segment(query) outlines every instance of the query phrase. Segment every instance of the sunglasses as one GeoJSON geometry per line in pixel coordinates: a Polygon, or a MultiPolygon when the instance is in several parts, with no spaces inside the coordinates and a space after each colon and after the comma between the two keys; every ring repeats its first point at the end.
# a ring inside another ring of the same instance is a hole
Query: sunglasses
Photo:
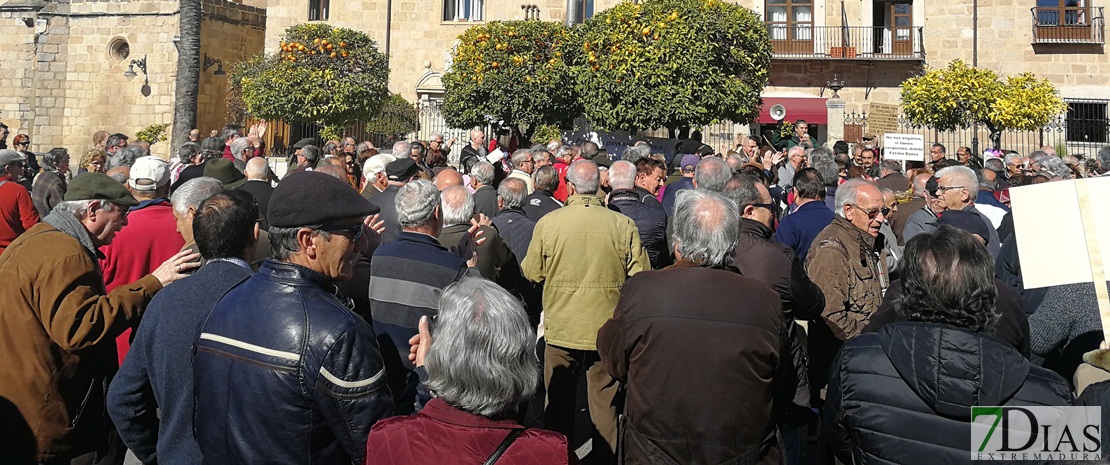
{"type": "Polygon", "coordinates": [[[363,223],[359,223],[354,225],[338,227],[333,227],[324,229],[326,232],[339,234],[351,237],[351,242],[356,242],[362,238],[365,231],[363,223]]]}
{"type": "Polygon", "coordinates": [[[864,209],[857,205],[853,204],[848,204],[855,208],[860,210],[866,214],[869,219],[874,219],[881,213],[885,218],[892,210],[888,207],[881,207],[870,210],[864,209]]]}
{"type": "Polygon", "coordinates": [[[753,206],[751,207],[763,208],[767,209],[773,212],[774,210],[774,204],[768,203],[754,203],[749,205],[753,206]]]}

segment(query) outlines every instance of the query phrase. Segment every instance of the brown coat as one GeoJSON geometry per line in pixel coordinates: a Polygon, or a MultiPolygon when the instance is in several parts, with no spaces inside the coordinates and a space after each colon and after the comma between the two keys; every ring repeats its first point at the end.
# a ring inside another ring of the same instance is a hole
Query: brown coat
{"type": "Polygon", "coordinates": [[[856,227],[843,217],[837,216],[814,240],[806,261],[806,269],[813,282],[821,288],[825,297],[825,305],[820,318],[809,326],[810,380],[814,395],[826,384],[829,366],[843,341],[860,335],[880,305],[884,290],[889,286],[886,254],[879,238],[874,238],[856,227]]]}
{"type": "Polygon", "coordinates": [[[15,240],[0,258],[0,369],[5,379],[0,384],[0,463],[64,460],[95,450],[102,435],[112,427],[104,411],[105,386],[116,369],[115,338],[138,321],[146,304],[162,286],[157,278],[149,274],[133,284],[120,286],[107,295],[96,257],[76,239],[47,223],[39,223],[15,240]]]}

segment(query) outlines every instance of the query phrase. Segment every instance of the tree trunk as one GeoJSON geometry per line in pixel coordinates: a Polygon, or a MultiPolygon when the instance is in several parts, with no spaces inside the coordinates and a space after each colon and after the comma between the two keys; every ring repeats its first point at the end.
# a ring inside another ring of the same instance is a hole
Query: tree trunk
{"type": "Polygon", "coordinates": [[[180,0],[180,27],[178,49],[177,78],[175,85],[175,108],[170,143],[171,154],[176,154],[177,150],[187,139],[189,132],[196,126],[198,102],[200,66],[200,39],[202,16],[201,0],[180,0]]]}

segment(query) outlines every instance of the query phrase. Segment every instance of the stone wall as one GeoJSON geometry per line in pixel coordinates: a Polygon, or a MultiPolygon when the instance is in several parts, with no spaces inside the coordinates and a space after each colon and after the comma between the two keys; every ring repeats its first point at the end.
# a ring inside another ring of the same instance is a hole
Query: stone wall
{"type": "MultiPolygon", "coordinates": [[[[255,54],[262,52],[265,38],[266,20],[265,10],[240,4],[213,0],[206,0],[202,3],[204,14],[201,30],[201,53],[202,67],[205,55],[214,60],[220,60],[225,73],[230,73],[232,63],[241,61],[255,54]]],[[[211,129],[218,129],[228,123],[226,94],[229,75],[214,75],[220,65],[213,65],[207,70],[201,70],[198,103],[197,128],[201,130],[202,137],[206,137],[211,129]]]]}

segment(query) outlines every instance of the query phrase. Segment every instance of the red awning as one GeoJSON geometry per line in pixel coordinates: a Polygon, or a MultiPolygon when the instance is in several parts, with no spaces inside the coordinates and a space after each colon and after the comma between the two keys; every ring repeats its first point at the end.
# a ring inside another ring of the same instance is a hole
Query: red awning
{"type": "Polygon", "coordinates": [[[786,115],[785,119],[791,122],[801,119],[813,124],[827,124],[827,116],[826,99],[815,97],[810,98],[798,97],[763,97],[763,105],[760,111],[758,122],[762,124],[774,124],[778,123],[769,114],[771,107],[777,104],[783,105],[786,109],[786,115]]]}

